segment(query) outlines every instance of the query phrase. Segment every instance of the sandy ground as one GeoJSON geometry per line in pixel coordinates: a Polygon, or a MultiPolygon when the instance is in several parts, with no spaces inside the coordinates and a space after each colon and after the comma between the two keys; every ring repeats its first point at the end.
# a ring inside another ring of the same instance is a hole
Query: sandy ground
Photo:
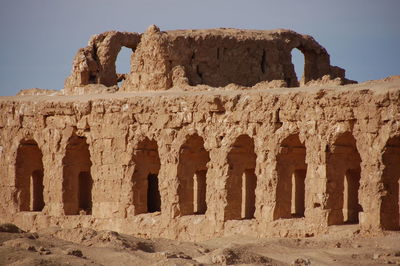
{"type": "Polygon", "coordinates": [[[19,232],[18,228],[12,225],[0,225],[0,265],[168,265],[228,265],[232,264],[239,265],[378,265],[395,264],[400,265],[400,232],[387,232],[376,236],[366,235],[361,235],[355,225],[332,226],[328,234],[318,237],[289,239],[285,238],[256,238],[241,236],[218,238],[196,243],[185,242],[163,239],[142,239],[109,231],[96,231],[84,228],[72,229],[49,228],[36,232],[19,232]]]}

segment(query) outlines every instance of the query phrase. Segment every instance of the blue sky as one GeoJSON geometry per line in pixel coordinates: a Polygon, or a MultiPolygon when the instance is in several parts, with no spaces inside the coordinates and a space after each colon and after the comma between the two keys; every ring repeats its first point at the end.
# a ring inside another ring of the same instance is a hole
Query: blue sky
{"type": "MultiPolygon", "coordinates": [[[[311,35],[326,48],[331,56],[331,63],[346,69],[347,77],[359,81],[382,78],[400,74],[400,0],[307,0],[299,1],[279,0],[273,1],[251,0],[245,1],[229,0],[204,0],[200,1],[176,0],[119,1],[115,0],[0,0],[0,96],[13,95],[21,89],[32,88],[61,89],[65,78],[69,75],[74,55],[79,48],[86,46],[88,40],[91,35],[109,30],[143,32],[150,24],[157,24],[162,30],[228,27],[248,29],[266,29],[287,28],[302,33],[311,35]]],[[[129,54],[124,49],[117,59],[117,71],[126,72],[129,68],[129,54]]],[[[301,60],[296,56],[295,63],[301,60]]]]}

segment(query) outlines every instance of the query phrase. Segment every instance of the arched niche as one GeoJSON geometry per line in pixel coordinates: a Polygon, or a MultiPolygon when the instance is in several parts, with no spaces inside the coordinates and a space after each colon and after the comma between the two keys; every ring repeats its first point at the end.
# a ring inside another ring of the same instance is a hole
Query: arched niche
{"type": "Polygon", "coordinates": [[[228,162],[229,166],[228,175],[226,186],[227,194],[227,204],[225,208],[225,220],[244,219],[250,219],[254,218],[255,208],[255,191],[257,184],[257,177],[255,173],[256,161],[256,155],[254,151],[254,140],[247,135],[240,135],[231,146],[228,155],[228,162]]]}
{"type": "Polygon", "coordinates": [[[274,212],[274,219],[285,218],[298,218],[304,216],[305,208],[305,180],[307,171],[306,156],[306,146],[301,142],[298,134],[292,134],[284,139],[281,143],[279,153],[277,157],[277,176],[278,174],[276,197],[276,204],[274,212]]]}
{"type": "Polygon", "coordinates": [[[356,141],[349,131],[338,136],[327,152],[327,163],[326,167],[327,171],[327,191],[328,195],[327,208],[329,210],[328,221],[328,225],[348,223],[359,223],[358,213],[363,210],[359,202],[358,194],[360,183],[361,165],[361,158],[356,146],[356,141]]]}
{"type": "Polygon", "coordinates": [[[19,211],[42,211],[45,205],[44,201],[43,192],[44,188],[43,183],[43,178],[44,172],[42,158],[43,158],[42,153],[36,141],[32,139],[20,141],[17,151],[17,154],[15,168],[16,180],[15,180],[18,204],[19,211]]]}
{"type": "Polygon", "coordinates": [[[206,196],[206,184],[207,164],[210,159],[208,151],[204,150],[204,139],[196,134],[189,136],[185,143],[180,148],[178,168],[177,174],[179,183],[178,188],[178,192],[180,211],[180,215],[203,214],[207,211],[206,196]]]}
{"type": "Polygon", "coordinates": [[[84,214],[88,215],[92,213],[92,193],[93,181],[91,173],[91,167],[92,163],[90,157],[89,146],[87,143],[86,137],[74,135],[69,138],[66,148],[66,152],[62,161],[63,165],[63,197],[64,213],[67,215],[73,215],[84,214]]]}
{"type": "Polygon", "coordinates": [[[135,214],[156,212],[161,211],[161,199],[160,195],[158,174],[160,169],[160,162],[157,142],[148,138],[143,138],[135,148],[133,158],[135,170],[132,179],[132,187],[134,211],[135,214]]]}

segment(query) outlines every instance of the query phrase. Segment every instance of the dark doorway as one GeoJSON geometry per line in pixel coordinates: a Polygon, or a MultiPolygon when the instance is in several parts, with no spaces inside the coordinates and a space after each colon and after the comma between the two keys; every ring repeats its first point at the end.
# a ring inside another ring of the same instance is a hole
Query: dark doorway
{"type": "Polygon", "coordinates": [[[79,208],[80,210],[84,210],[87,214],[91,214],[92,206],[92,187],[93,183],[92,178],[89,172],[84,171],[79,173],[79,192],[78,196],[79,200],[79,208]]]}
{"type": "Polygon", "coordinates": [[[161,201],[159,189],[158,184],[158,178],[156,174],[149,174],[148,177],[148,182],[147,201],[147,206],[148,212],[152,213],[153,212],[161,211],[161,201]]]}
{"type": "Polygon", "coordinates": [[[32,211],[42,211],[43,207],[44,207],[43,190],[44,189],[43,182],[43,170],[35,170],[32,174],[31,184],[32,206],[32,211]]]}

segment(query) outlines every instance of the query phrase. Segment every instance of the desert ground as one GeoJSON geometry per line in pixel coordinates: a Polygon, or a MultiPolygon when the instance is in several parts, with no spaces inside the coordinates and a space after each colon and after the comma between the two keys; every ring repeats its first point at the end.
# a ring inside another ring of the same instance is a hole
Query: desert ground
{"type": "Polygon", "coordinates": [[[372,235],[360,232],[355,225],[332,226],[326,235],[316,237],[300,238],[256,238],[239,235],[194,243],[163,239],[143,239],[110,231],[97,231],[85,228],[71,229],[49,228],[35,232],[24,232],[13,224],[2,224],[0,228],[0,265],[378,265],[395,264],[400,265],[400,233],[395,231],[372,235]]]}

